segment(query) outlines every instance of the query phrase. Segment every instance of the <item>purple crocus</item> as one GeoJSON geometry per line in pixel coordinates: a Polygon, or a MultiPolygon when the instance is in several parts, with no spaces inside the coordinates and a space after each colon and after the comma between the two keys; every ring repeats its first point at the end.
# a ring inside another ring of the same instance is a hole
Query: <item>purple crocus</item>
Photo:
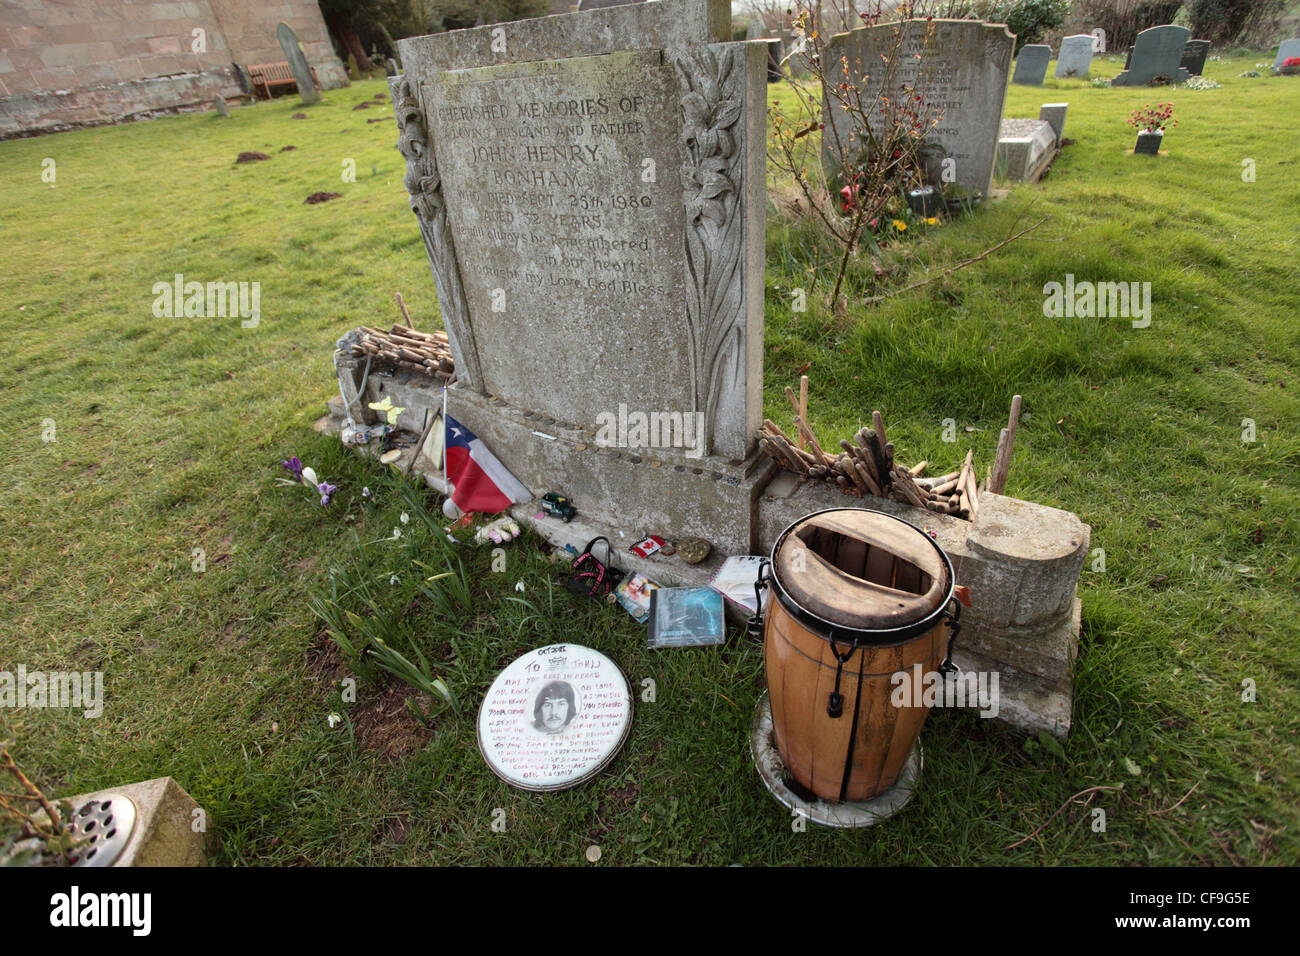
{"type": "Polygon", "coordinates": [[[303,465],[301,461],[297,456],[293,456],[289,460],[281,462],[282,467],[291,473],[295,481],[302,483],[302,473],[303,465]]]}
{"type": "Polygon", "coordinates": [[[328,506],[331,500],[333,494],[338,488],[330,484],[323,480],[317,484],[317,490],[320,494],[320,502],[322,507],[328,506]]]}

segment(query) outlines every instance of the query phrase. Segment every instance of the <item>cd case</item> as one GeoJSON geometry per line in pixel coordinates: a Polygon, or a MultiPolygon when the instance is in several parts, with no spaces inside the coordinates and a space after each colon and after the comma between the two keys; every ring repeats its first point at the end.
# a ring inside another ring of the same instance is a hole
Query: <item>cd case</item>
{"type": "Polygon", "coordinates": [[[660,588],[650,593],[650,611],[648,631],[648,644],[649,648],[717,645],[725,643],[725,619],[722,594],[708,587],[660,588]]]}

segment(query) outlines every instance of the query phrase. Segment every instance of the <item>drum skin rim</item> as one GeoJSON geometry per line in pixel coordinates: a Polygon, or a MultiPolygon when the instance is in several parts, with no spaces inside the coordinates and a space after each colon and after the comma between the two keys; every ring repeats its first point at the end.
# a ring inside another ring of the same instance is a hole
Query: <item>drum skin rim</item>
{"type": "Polygon", "coordinates": [[[773,569],[770,578],[777,596],[787,613],[797,621],[806,625],[815,636],[829,643],[831,633],[851,638],[855,646],[889,647],[904,644],[935,627],[944,616],[953,598],[955,586],[955,575],[950,558],[931,536],[913,523],[884,511],[862,508],[829,508],[803,515],[786,527],[773,544],[769,560],[773,569]],[[948,585],[945,595],[935,610],[917,621],[897,628],[881,629],[863,629],[846,627],[826,620],[804,608],[788,594],[775,570],[777,554],[782,544],[795,528],[817,515],[840,511],[865,511],[897,521],[911,528],[924,537],[939,554],[948,575],[948,585]]]}

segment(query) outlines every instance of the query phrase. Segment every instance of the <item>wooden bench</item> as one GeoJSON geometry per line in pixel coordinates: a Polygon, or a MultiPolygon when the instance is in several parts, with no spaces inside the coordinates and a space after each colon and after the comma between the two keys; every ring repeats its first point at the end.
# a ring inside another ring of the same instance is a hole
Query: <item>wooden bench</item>
{"type": "MultiPolygon", "coordinates": [[[[283,86],[287,85],[296,87],[297,84],[288,61],[247,66],[248,72],[254,93],[261,98],[271,98],[271,87],[283,86]]],[[[310,68],[313,81],[319,88],[320,84],[314,68],[310,68]]]]}

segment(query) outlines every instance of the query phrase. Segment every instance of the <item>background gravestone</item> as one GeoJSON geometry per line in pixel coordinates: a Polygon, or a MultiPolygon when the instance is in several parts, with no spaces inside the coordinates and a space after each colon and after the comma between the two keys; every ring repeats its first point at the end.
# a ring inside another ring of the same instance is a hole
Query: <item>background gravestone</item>
{"type": "Polygon", "coordinates": [[[390,80],[407,168],[405,183],[428,252],[460,383],[448,392],[449,413],[476,433],[535,495],[557,490],[572,497],[580,513],[625,526],[699,535],[732,552],[751,548],[750,495],[760,460],[752,451],[762,412],[766,41],[731,43],[728,0],[664,0],[400,40],[398,46],[406,73],[390,80]],[[624,410],[704,423],[702,448],[597,448],[594,443],[604,419],[624,410]]]}
{"type": "Polygon", "coordinates": [[[1187,42],[1181,59],[1180,64],[1190,75],[1198,76],[1203,74],[1204,67],[1211,45],[1211,40],[1193,39],[1187,42]]]}
{"type": "Polygon", "coordinates": [[[1094,28],[1090,34],[1093,41],[1092,54],[1105,54],[1107,51],[1105,30],[1101,28],[1094,28]]]}
{"type": "Polygon", "coordinates": [[[1126,69],[1111,81],[1113,86],[1136,86],[1148,84],[1157,77],[1166,77],[1172,83],[1186,82],[1190,75],[1179,65],[1190,34],[1190,29],[1175,25],[1162,25],[1147,29],[1139,33],[1126,69]]]}
{"type": "Polygon", "coordinates": [[[277,38],[295,79],[303,105],[312,105],[320,101],[321,95],[312,78],[310,67],[302,51],[297,37],[292,28],[282,21],[277,27],[277,38]]]}
{"type": "Polygon", "coordinates": [[[1051,50],[1050,46],[1039,44],[1028,44],[1022,48],[1016,60],[1015,70],[1011,82],[1020,85],[1042,85],[1051,56],[1051,50]]]}
{"type": "Polygon", "coordinates": [[[1275,69],[1280,68],[1287,58],[1300,57],[1300,37],[1283,41],[1280,45],[1274,64],[1275,69]]]}
{"type": "MultiPolygon", "coordinates": [[[[927,138],[941,146],[954,165],[955,183],[988,194],[991,183],[1000,127],[1015,39],[1004,25],[970,20],[933,20],[933,31],[925,20],[909,20],[903,25],[905,58],[892,81],[918,87],[942,112],[942,118],[927,138]]],[[[876,64],[893,48],[895,24],[858,28],[832,38],[827,45],[826,58],[834,63],[844,56],[864,79],[859,85],[865,102],[874,99],[889,78],[885,72],[866,65],[876,64]]],[[[827,120],[843,131],[846,118],[834,103],[827,120]]]]}
{"type": "Polygon", "coordinates": [[[1094,38],[1087,34],[1068,36],[1061,40],[1060,49],[1054,74],[1058,78],[1072,77],[1079,78],[1087,76],[1090,70],[1094,38]]]}

